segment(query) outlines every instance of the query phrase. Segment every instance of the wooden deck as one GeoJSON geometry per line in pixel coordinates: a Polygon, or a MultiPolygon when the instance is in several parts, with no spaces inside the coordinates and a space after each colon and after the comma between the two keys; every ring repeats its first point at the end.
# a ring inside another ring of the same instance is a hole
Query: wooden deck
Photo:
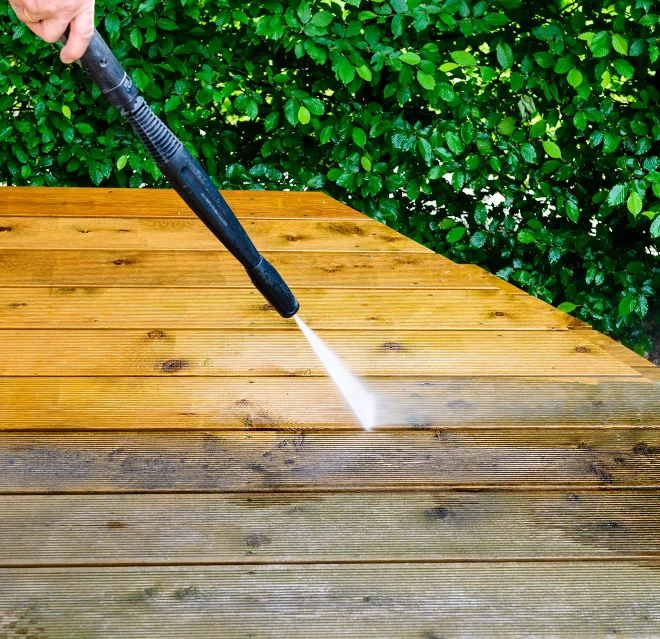
{"type": "Polygon", "coordinates": [[[302,317],[380,397],[381,428],[362,433],[292,320],[282,320],[253,289],[241,267],[171,191],[2,188],[0,198],[0,639],[51,639],[175,637],[435,639],[457,637],[660,637],[660,370],[583,324],[474,266],[459,266],[322,194],[234,192],[224,194],[256,242],[299,296],[302,317]]]}

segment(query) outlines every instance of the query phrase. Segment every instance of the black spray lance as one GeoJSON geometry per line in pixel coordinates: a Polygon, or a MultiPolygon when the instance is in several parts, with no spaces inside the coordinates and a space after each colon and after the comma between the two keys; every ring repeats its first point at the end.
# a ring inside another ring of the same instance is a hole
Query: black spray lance
{"type": "MultiPolygon", "coordinates": [[[[298,312],[299,304],[292,292],[274,267],[261,256],[234,214],[205,171],[174,134],[150,109],[131,80],[96,29],[89,46],[79,63],[108,100],[130,123],[164,176],[192,210],[241,263],[255,286],[282,317],[287,318],[294,316],[298,312]]],[[[60,40],[66,44],[68,31],[60,40]]]]}

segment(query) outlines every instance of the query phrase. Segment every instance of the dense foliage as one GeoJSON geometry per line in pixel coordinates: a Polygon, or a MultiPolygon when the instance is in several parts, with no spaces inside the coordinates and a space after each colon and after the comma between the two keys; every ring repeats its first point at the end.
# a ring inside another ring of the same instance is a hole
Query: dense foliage
{"type": "MultiPolygon", "coordinates": [[[[660,234],[660,95],[654,86],[659,60],[660,5],[654,0],[609,1],[433,0],[241,0],[105,0],[97,6],[99,28],[154,108],[198,156],[218,184],[235,188],[322,189],[453,259],[477,263],[642,350],[650,348],[640,322],[660,287],[660,268],[653,238],[660,234]]],[[[90,86],[77,66],[63,67],[53,46],[38,42],[4,2],[0,6],[0,181],[12,184],[162,185],[160,173],[117,113],[90,86]]]]}

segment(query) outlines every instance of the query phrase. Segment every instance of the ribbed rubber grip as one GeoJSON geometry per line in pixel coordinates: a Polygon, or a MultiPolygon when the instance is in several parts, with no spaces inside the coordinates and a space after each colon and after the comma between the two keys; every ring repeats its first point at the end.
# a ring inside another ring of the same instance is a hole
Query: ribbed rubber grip
{"type": "Polygon", "coordinates": [[[131,124],[149,153],[161,167],[173,158],[183,145],[174,134],[151,110],[142,97],[138,97],[130,110],[122,109],[122,114],[131,124]]]}

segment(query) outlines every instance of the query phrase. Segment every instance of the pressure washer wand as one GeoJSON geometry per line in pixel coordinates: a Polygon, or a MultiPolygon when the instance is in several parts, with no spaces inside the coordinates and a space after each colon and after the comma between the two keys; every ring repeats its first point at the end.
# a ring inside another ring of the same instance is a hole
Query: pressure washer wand
{"type": "MultiPolygon", "coordinates": [[[[289,318],[298,312],[299,304],[292,292],[276,270],[257,250],[238,220],[205,171],[174,134],[150,109],[131,80],[96,29],[89,46],[79,63],[106,97],[113,107],[120,109],[122,114],[130,123],[165,177],[190,208],[241,263],[255,286],[282,317],[289,318]]],[[[60,40],[65,45],[68,34],[68,30],[60,40]]]]}

